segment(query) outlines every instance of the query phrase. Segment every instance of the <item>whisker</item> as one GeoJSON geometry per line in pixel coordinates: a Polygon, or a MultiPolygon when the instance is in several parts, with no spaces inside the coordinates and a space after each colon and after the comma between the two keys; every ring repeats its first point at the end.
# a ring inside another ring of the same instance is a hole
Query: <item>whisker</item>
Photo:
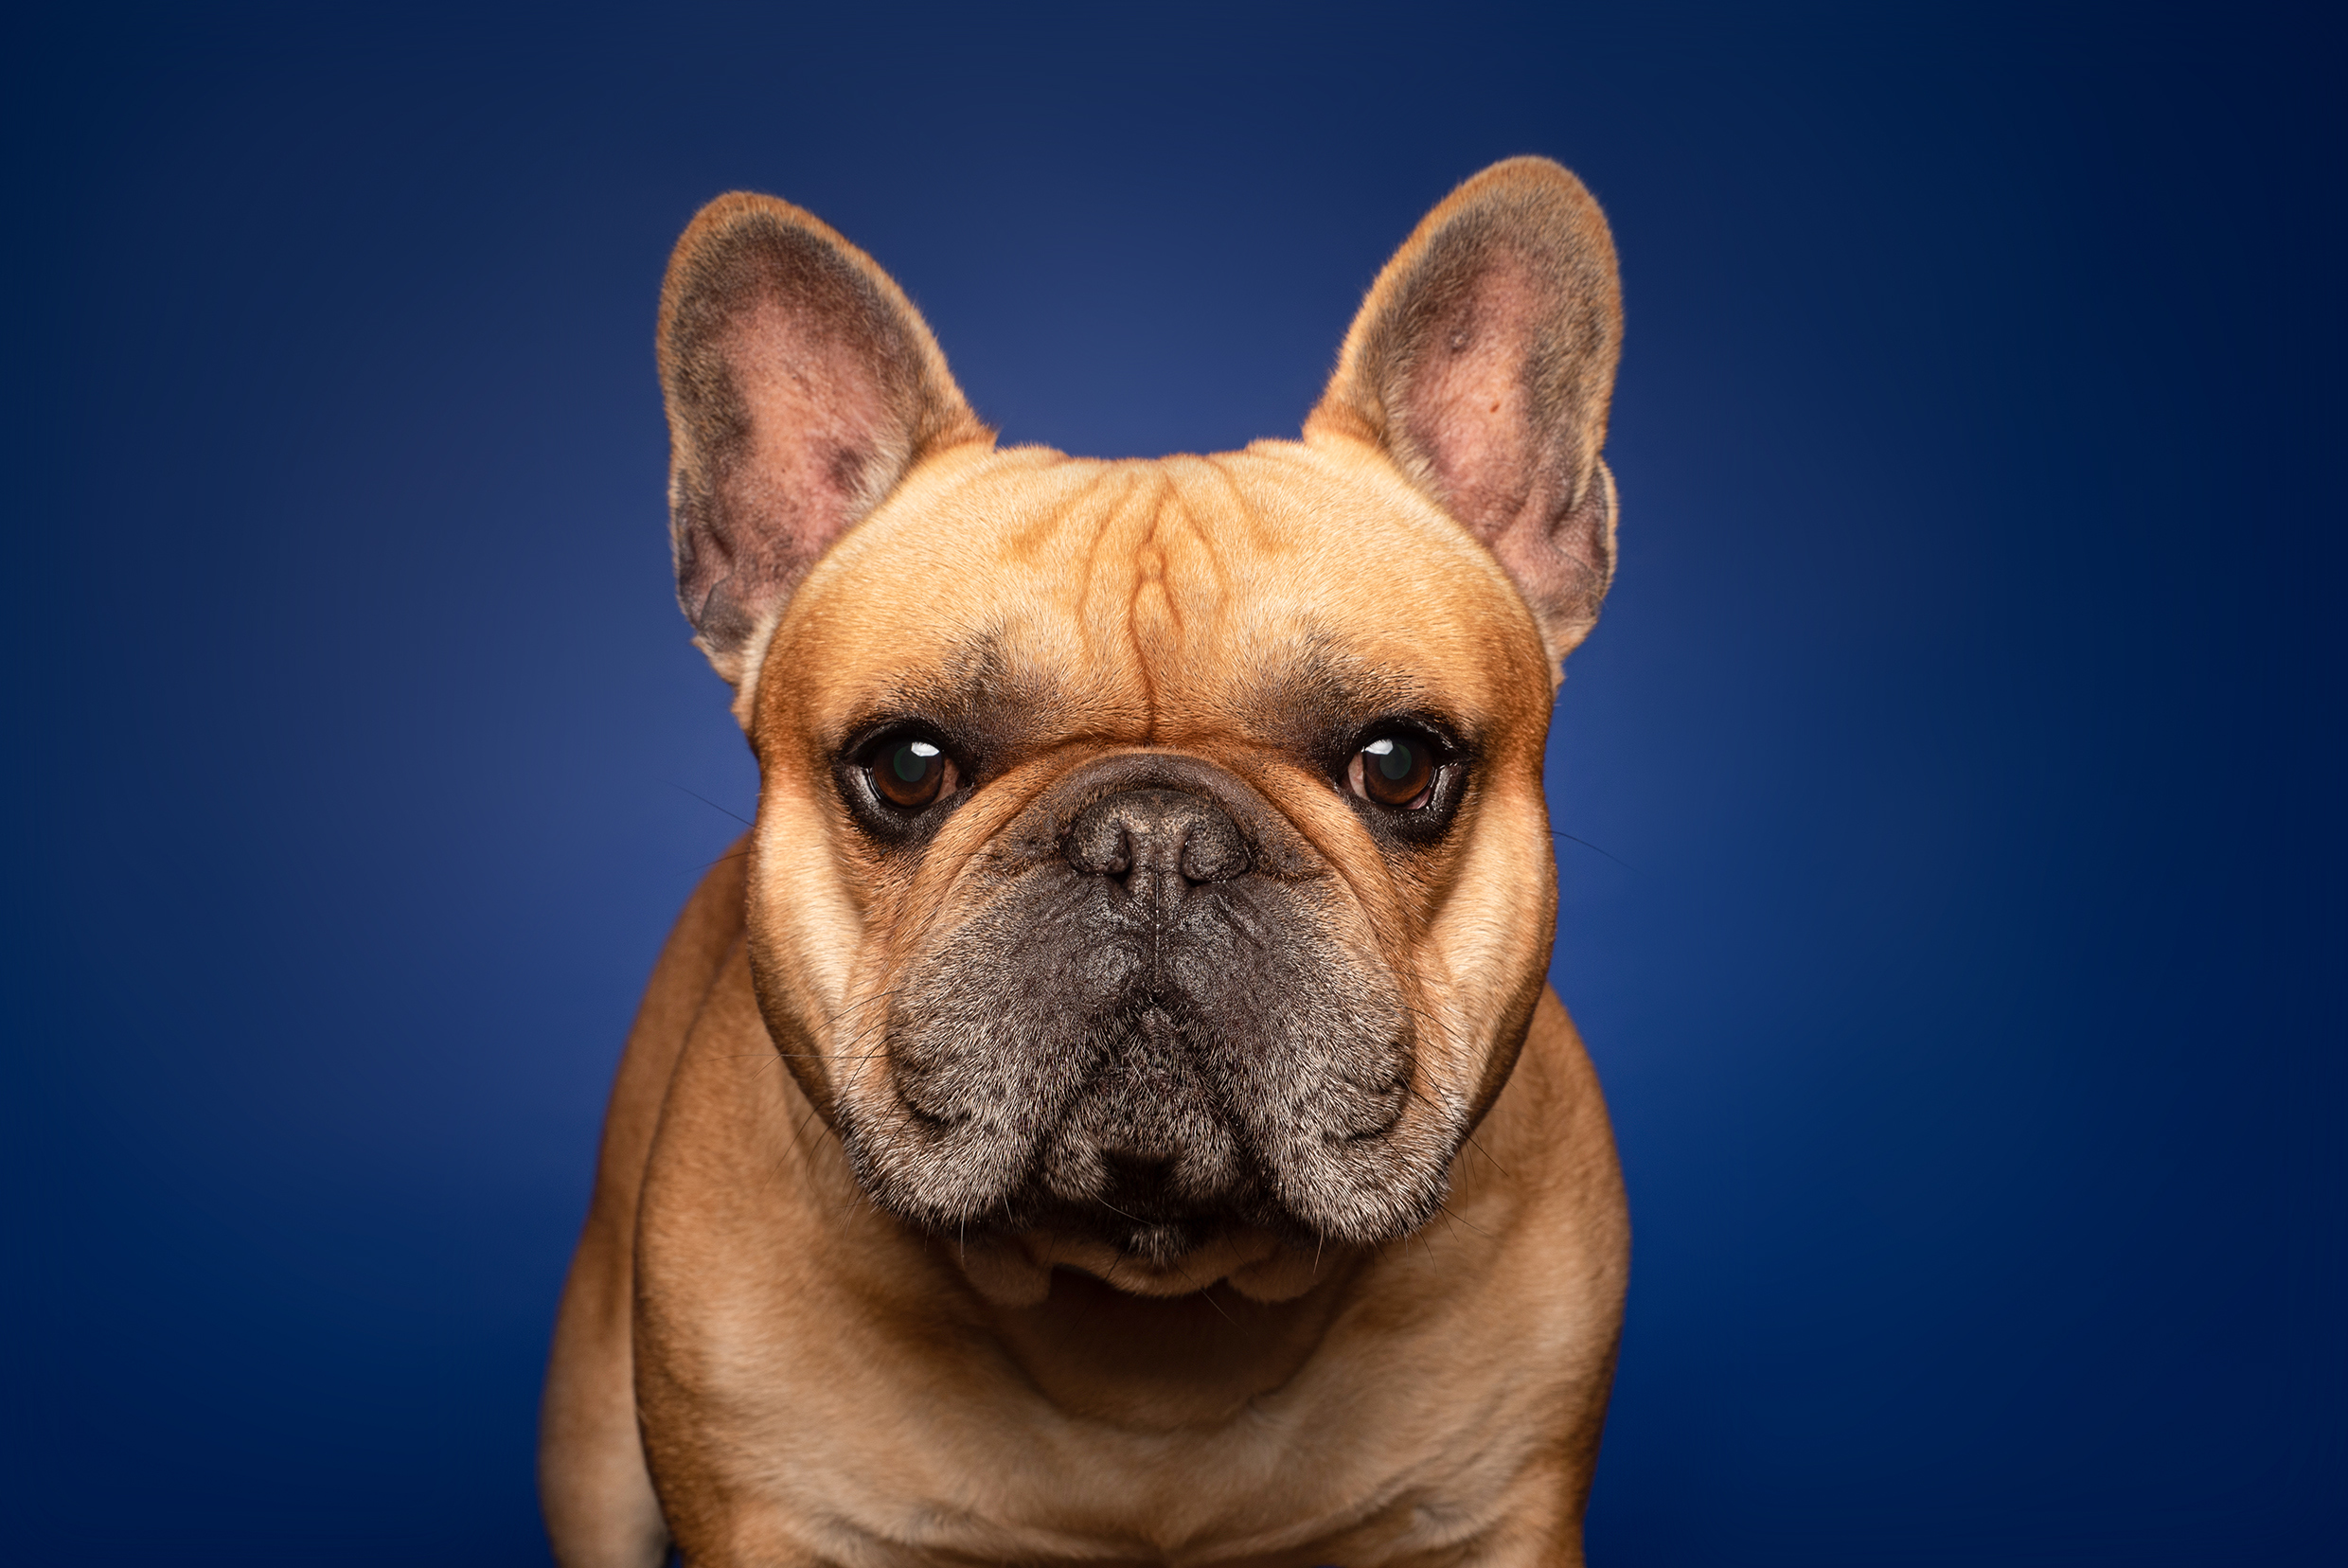
{"type": "Polygon", "coordinates": [[[1236,1328],[1236,1321],[1213,1296],[1210,1289],[1202,1289],[1198,1286],[1194,1276],[1176,1260],[1170,1264],[1194,1292],[1201,1295],[1220,1315],[1236,1328]]]}
{"type": "Polygon", "coordinates": [[[752,821],[688,788],[672,780],[663,779],[661,781],[742,824],[746,827],[756,827],[752,821]]]}
{"type": "Polygon", "coordinates": [[[1495,1239],[1492,1235],[1450,1208],[1448,1204],[1438,1203],[1438,1209],[1447,1219],[1466,1227],[1473,1233],[1488,1239],[1495,1239]]]}
{"type": "Polygon", "coordinates": [[[695,868],[698,870],[705,871],[720,864],[735,860],[747,858],[750,852],[746,849],[720,857],[710,862],[704,863],[695,868]]]}
{"type": "Polygon", "coordinates": [[[1628,869],[1636,871],[1635,867],[1596,845],[1572,834],[1551,829],[1550,833],[1553,838],[1561,839],[1577,844],[1628,869]]]}

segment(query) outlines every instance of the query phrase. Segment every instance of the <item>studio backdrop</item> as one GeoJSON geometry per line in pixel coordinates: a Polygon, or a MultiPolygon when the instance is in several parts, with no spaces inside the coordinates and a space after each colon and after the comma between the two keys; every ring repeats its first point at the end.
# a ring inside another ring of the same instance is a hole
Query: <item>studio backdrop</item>
{"type": "Polygon", "coordinates": [[[1636,1232],[1627,1332],[1590,1523],[1597,1564],[2335,1563],[2343,1550],[2341,662],[2339,41],[2312,9],[1435,7],[862,8],[777,6],[111,11],[17,24],[7,65],[9,293],[6,1036],[6,1534],[25,1562],[543,1562],[531,1475],[536,1390],[613,1065],[667,922],[756,804],[752,759],[673,603],[651,321],[667,247],[701,203],[731,187],[775,192],[823,216],[899,278],[1003,439],[1104,456],[1216,450],[1297,432],[1375,269],[1452,184],[1500,156],[1535,151],[1575,169],[1606,207],[1621,252],[1628,328],[1608,454],[1622,492],[1620,578],[1556,704],[1548,776],[1564,900],[1552,977],[1590,1040],[1617,1122],[1636,1232]]]}

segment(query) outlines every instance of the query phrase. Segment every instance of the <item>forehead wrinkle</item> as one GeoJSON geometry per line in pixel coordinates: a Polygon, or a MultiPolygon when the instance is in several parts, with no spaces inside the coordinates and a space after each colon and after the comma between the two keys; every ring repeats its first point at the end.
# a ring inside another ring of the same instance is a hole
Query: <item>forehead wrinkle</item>
{"type": "MultiPolygon", "coordinates": [[[[1029,522],[1009,524],[1005,537],[1010,556],[1023,563],[1031,565],[1053,554],[1072,526],[1081,523],[1100,491],[1117,476],[1114,464],[1089,460],[1062,458],[1055,467],[1075,470],[1081,479],[1073,490],[1029,522]]],[[[979,489],[998,476],[982,472],[965,477],[959,489],[965,493],[979,489]]],[[[991,509],[983,496],[976,503],[981,510],[991,509]]],[[[1087,543],[1088,551],[1097,543],[1097,539],[1087,543]]]]}
{"type": "Polygon", "coordinates": [[[1254,533],[1253,511],[1221,472],[1209,461],[1189,457],[1165,459],[1162,467],[1166,488],[1159,508],[1159,519],[1180,526],[1182,541],[1168,540],[1196,560],[1183,560],[1178,580],[1172,561],[1167,573],[1167,605],[1178,633],[1187,635],[1189,615],[1199,619],[1201,636],[1220,632],[1225,620],[1224,610],[1234,592],[1219,531],[1233,513],[1251,535],[1254,533]],[[1235,505],[1228,509],[1212,506],[1197,482],[1202,475],[1221,479],[1235,505]],[[1185,615],[1184,598],[1191,600],[1185,615]]]}
{"type": "Polygon", "coordinates": [[[1247,611],[1236,603],[1245,592],[1246,568],[1234,565],[1263,552],[1268,542],[1255,509],[1215,459],[1180,454],[1149,464],[1153,482],[1148,489],[1147,528],[1135,543],[1129,636],[1141,678],[1147,685],[1153,744],[1166,741],[1170,724],[1185,732],[1228,722],[1233,662],[1246,655],[1231,633],[1247,620],[1247,611]]]}
{"type": "Polygon", "coordinates": [[[1158,542],[1166,484],[1158,463],[1135,461],[1112,465],[1125,481],[1106,507],[1088,543],[1077,622],[1089,650],[1106,668],[1124,666],[1139,687],[1145,739],[1155,740],[1159,720],[1161,670],[1156,666],[1163,636],[1152,636],[1144,608],[1145,599],[1163,598],[1164,557],[1158,542]]]}
{"type": "Polygon", "coordinates": [[[1104,631],[1115,625],[1113,617],[1104,617],[1096,608],[1105,599],[1112,602],[1127,596],[1130,569],[1121,568],[1120,552],[1112,538],[1130,503],[1133,488],[1130,474],[1120,474],[1114,465],[1105,465],[1093,482],[1066,505],[1055,521],[1053,540],[1075,564],[1074,580],[1068,580],[1057,605],[1097,668],[1114,662],[1109,646],[1123,642],[1122,629],[1104,631]]]}
{"type": "Polygon", "coordinates": [[[1232,471],[1227,459],[1231,454],[1217,454],[1195,459],[1196,466],[1214,481],[1228,499],[1230,511],[1246,529],[1251,544],[1260,550],[1272,540],[1260,508],[1255,505],[1232,471]]]}

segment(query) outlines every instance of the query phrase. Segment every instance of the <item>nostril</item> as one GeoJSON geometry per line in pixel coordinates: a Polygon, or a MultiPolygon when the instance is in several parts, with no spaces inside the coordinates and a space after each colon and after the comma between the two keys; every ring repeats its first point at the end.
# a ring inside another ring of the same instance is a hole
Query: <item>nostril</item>
{"type": "Polygon", "coordinates": [[[1246,846],[1229,821],[1218,812],[1212,818],[1195,825],[1184,838],[1178,867],[1185,879],[1194,882],[1211,882],[1230,880],[1247,871],[1250,863],[1246,846]]]}
{"type": "Polygon", "coordinates": [[[1084,874],[1121,876],[1131,868],[1131,846],[1123,822],[1111,815],[1088,811],[1072,826],[1066,841],[1065,857],[1073,868],[1084,874]]]}

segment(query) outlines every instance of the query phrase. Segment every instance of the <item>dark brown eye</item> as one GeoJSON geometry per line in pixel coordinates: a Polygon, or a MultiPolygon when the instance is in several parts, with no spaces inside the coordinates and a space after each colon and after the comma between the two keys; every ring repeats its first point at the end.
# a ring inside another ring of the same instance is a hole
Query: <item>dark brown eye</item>
{"type": "Polygon", "coordinates": [[[1391,736],[1371,741],[1352,757],[1348,770],[1348,783],[1356,794],[1373,803],[1396,809],[1415,809],[1425,805],[1431,793],[1435,763],[1431,747],[1421,739],[1405,736],[1391,736]]]}
{"type": "Polygon", "coordinates": [[[956,771],[936,743],[916,737],[886,741],[867,768],[877,793],[890,805],[905,810],[917,810],[933,804],[952,787],[956,771]]]}

